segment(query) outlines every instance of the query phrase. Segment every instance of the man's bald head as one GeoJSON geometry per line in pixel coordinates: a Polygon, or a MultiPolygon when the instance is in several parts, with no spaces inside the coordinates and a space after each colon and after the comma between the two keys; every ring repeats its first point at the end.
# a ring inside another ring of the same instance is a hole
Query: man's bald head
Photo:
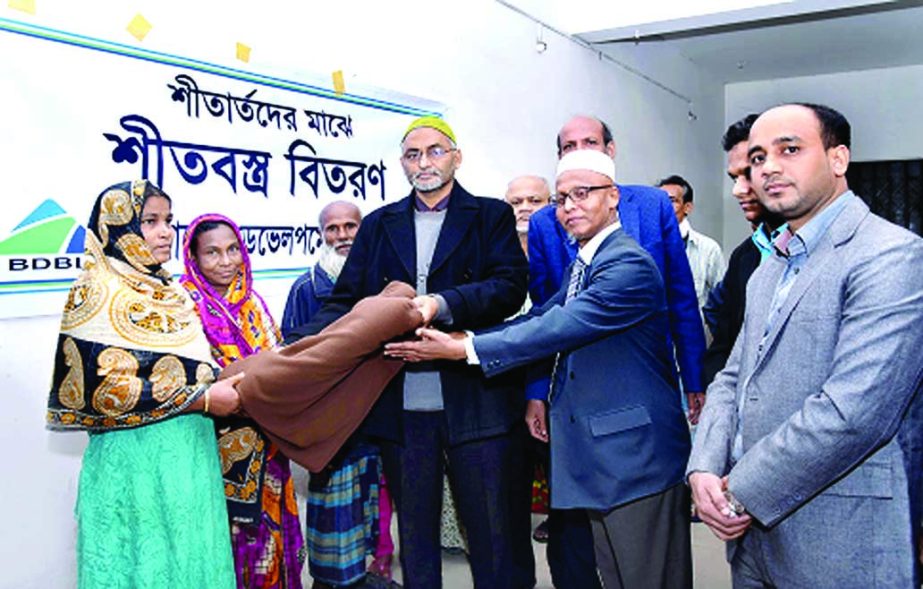
{"type": "Polygon", "coordinates": [[[345,256],[348,254],[362,219],[361,211],[355,204],[345,201],[334,201],[325,206],[319,214],[319,224],[325,244],[335,249],[339,255],[345,256]]]}
{"type": "Polygon", "coordinates": [[[607,125],[597,118],[584,115],[579,115],[570,119],[560,130],[557,137],[558,158],[572,151],[590,149],[607,153],[612,159],[616,155],[616,145],[611,131],[607,125]]]}
{"type": "Polygon", "coordinates": [[[516,228],[519,233],[528,233],[529,219],[533,213],[548,204],[550,200],[550,188],[546,180],[539,176],[527,175],[515,178],[509,182],[505,197],[506,201],[512,206],[516,220],[516,228]]]}

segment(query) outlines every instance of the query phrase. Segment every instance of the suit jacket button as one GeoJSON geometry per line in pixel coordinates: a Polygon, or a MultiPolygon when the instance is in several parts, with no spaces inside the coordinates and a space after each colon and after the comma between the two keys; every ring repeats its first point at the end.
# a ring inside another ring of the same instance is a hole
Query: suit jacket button
{"type": "Polygon", "coordinates": [[[572,415],[570,415],[570,423],[575,423],[575,417],[572,415]]]}
{"type": "Polygon", "coordinates": [[[570,371],[569,376],[570,379],[575,379],[575,373],[572,371],[570,371]]]}

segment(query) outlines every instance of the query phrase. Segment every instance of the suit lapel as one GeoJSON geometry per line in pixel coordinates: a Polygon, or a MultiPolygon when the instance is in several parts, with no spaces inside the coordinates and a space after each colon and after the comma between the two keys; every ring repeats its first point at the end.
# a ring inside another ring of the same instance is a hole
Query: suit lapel
{"type": "Polygon", "coordinates": [[[385,232],[404,268],[410,283],[414,283],[417,275],[416,264],[416,252],[415,229],[413,217],[413,194],[405,199],[407,204],[388,214],[384,215],[382,220],[385,232]]]}
{"type": "MultiPolygon", "coordinates": [[[[597,249],[591,262],[587,265],[583,275],[580,287],[581,291],[587,288],[592,274],[595,270],[600,259],[604,257],[604,253],[611,244],[619,238],[618,236],[624,232],[624,227],[619,227],[607,236],[597,249]]],[[[573,263],[568,267],[568,271],[563,282],[567,283],[573,268],[573,263]]]]}
{"type": "Polygon", "coordinates": [[[756,349],[762,338],[764,326],[768,316],[775,288],[779,281],[785,269],[785,262],[774,256],[765,261],[758,267],[747,284],[747,288],[745,311],[747,320],[751,318],[754,324],[752,329],[748,327],[747,333],[748,337],[747,343],[751,345],[751,349],[756,349]]]}
{"type": "MultiPolygon", "coordinates": [[[[820,273],[826,271],[827,258],[832,255],[834,249],[828,234],[823,237],[817,248],[801,268],[792,285],[788,295],[763,344],[761,353],[754,368],[758,368],[773,347],[775,342],[778,338],[798,304],[820,273]]],[[[769,301],[759,316],[763,318],[763,323],[758,331],[760,338],[762,338],[763,327],[770,311],[770,305],[776,288],[785,270],[785,264],[782,263],[776,279],[769,288],[766,297],[769,301]]]]}
{"type": "MultiPolygon", "coordinates": [[[[774,345],[798,304],[821,273],[829,271],[831,260],[838,246],[851,238],[861,221],[868,213],[868,207],[856,196],[839,214],[822,237],[815,251],[811,253],[797,276],[781,309],[763,343],[762,351],[755,367],[757,369],[774,345]]],[[[766,306],[759,309],[760,314],[755,316],[765,321],[768,315],[773,294],[784,269],[784,264],[780,264],[781,269],[774,273],[776,280],[767,285],[765,296],[761,297],[766,306]]],[[[762,329],[758,329],[759,336],[762,337],[762,329]]]]}
{"type": "Polygon", "coordinates": [[[435,248],[431,262],[429,274],[433,275],[445,263],[467,234],[479,211],[479,207],[473,196],[467,193],[456,181],[453,187],[446,215],[435,248]]]}

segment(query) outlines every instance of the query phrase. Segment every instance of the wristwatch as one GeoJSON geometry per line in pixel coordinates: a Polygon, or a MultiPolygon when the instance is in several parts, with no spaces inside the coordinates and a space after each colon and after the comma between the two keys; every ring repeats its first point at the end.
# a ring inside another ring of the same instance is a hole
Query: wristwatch
{"type": "Polygon", "coordinates": [[[728,503],[729,508],[733,514],[738,516],[743,514],[747,511],[745,508],[729,490],[724,490],[724,496],[728,503]]]}

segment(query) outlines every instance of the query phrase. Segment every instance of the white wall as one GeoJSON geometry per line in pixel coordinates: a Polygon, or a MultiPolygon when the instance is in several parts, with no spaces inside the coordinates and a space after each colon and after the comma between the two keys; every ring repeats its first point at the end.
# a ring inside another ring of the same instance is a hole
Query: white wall
{"type": "MultiPolygon", "coordinates": [[[[444,102],[465,157],[458,179],[473,193],[501,195],[509,178],[526,172],[552,176],[555,160],[554,137],[561,124],[574,113],[593,113],[612,123],[619,146],[618,170],[625,183],[649,183],[674,171],[686,175],[700,194],[695,221],[700,230],[717,234],[721,226],[720,196],[723,192],[717,172],[724,161],[718,143],[724,106],[721,86],[708,81],[691,63],[668,53],[646,53],[644,47],[633,50],[624,58],[694,100],[697,122],[687,121],[687,104],[567,40],[546,32],[547,52],[535,53],[536,24],[490,0],[437,4],[419,1],[311,3],[282,0],[269,4],[238,1],[197,3],[150,0],[70,2],[66,0],[42,0],[34,17],[3,7],[0,16],[133,45],[124,28],[138,10],[154,25],[143,47],[290,78],[329,80],[330,72],[343,68],[348,90],[367,84],[444,102]],[[234,45],[239,40],[254,48],[250,65],[234,61],[234,45]]],[[[4,533],[0,539],[0,588],[62,588],[75,586],[73,505],[85,434],[52,434],[43,429],[44,408],[50,380],[58,317],[0,321],[0,387],[5,401],[0,424],[0,440],[9,451],[0,501],[5,508],[4,533]]],[[[120,80],[113,80],[113,88],[62,88],[62,92],[118,91],[120,80]]]]}
{"type": "MultiPolygon", "coordinates": [[[[874,161],[923,157],[923,117],[919,116],[920,107],[923,103],[923,66],[901,67],[731,84],[725,87],[725,121],[726,126],[751,112],[759,112],[779,103],[797,101],[826,104],[840,111],[850,122],[852,129],[852,160],[857,161],[874,161]]],[[[728,199],[724,209],[724,245],[732,247],[746,236],[747,226],[737,206],[728,199]]],[[[726,193],[730,195],[730,184],[725,182],[726,193]]]]}
{"type": "Polygon", "coordinates": [[[723,85],[680,55],[671,47],[655,43],[646,45],[620,45],[617,54],[620,62],[663,83],[691,100],[689,104],[661,90],[638,95],[631,87],[622,88],[616,83],[619,101],[610,106],[616,111],[610,118],[619,147],[617,162],[628,183],[653,184],[663,177],[674,173],[682,176],[695,188],[695,208],[689,220],[696,229],[721,241],[722,217],[724,155],[720,140],[724,128],[720,113],[723,102],[723,85]],[[694,119],[690,121],[689,112],[693,113],[694,119]]]}

